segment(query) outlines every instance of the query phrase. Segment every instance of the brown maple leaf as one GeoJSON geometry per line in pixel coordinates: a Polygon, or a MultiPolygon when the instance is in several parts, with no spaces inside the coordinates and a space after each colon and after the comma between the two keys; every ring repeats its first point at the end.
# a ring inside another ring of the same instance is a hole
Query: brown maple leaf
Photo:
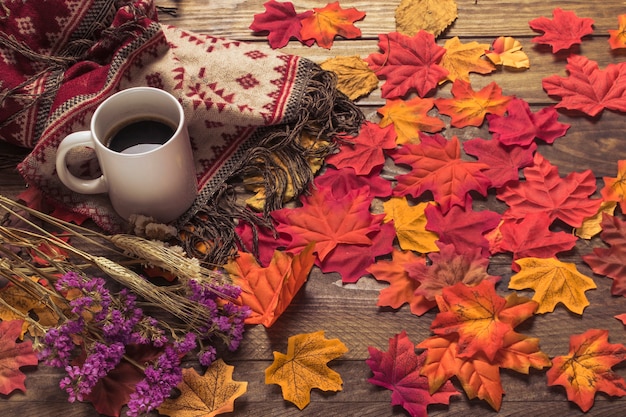
{"type": "Polygon", "coordinates": [[[218,359],[210,365],[201,377],[194,368],[186,368],[182,369],[183,380],[177,387],[181,394],[175,398],[167,398],[158,408],[159,414],[175,417],[192,417],[203,416],[210,417],[234,411],[234,401],[247,391],[247,382],[235,381],[232,378],[234,367],[226,364],[222,359],[218,359]]]}

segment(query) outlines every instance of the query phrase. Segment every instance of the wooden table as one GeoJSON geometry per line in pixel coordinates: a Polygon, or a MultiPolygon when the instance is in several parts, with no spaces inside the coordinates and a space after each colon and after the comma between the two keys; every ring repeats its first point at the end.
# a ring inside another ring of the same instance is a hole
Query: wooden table
{"type": "MultiPolygon", "coordinates": [[[[369,345],[387,351],[389,338],[405,329],[415,344],[431,335],[429,327],[436,312],[419,317],[412,315],[407,305],[396,312],[376,307],[378,292],[383,286],[371,277],[364,277],[356,284],[342,286],[340,276],[314,270],[308,282],[276,324],[269,329],[259,326],[249,328],[239,351],[225,357],[226,362],[235,366],[234,379],[249,382],[247,394],[235,401],[235,416],[408,416],[404,410],[390,405],[390,392],[366,382],[372,374],[366,363],[369,345]],[[324,329],[327,338],[339,338],[350,351],[330,364],[343,378],[343,392],[329,393],[313,390],[310,404],[302,411],[282,399],[279,386],[264,384],[264,370],[271,364],[273,351],[286,351],[288,336],[324,329]]],[[[531,40],[537,34],[529,28],[528,21],[540,16],[551,17],[554,7],[572,10],[580,17],[595,19],[594,35],[584,40],[579,52],[603,66],[625,60],[624,51],[611,53],[607,42],[608,30],[617,28],[617,15],[626,12],[623,0],[545,1],[541,0],[458,0],[458,20],[438,39],[440,44],[450,37],[459,36],[464,43],[474,40],[490,44],[497,36],[512,36],[520,40],[531,61],[531,69],[523,72],[502,71],[486,76],[471,76],[475,90],[495,80],[507,95],[516,95],[531,103],[533,111],[554,103],[541,88],[541,78],[554,74],[564,75],[565,55],[553,55],[548,49],[535,47],[531,40]]],[[[602,186],[601,176],[616,176],[616,161],[626,157],[625,115],[606,111],[599,118],[590,118],[561,114],[559,121],[573,125],[567,135],[552,146],[540,145],[540,152],[560,169],[560,174],[591,169],[602,186]]],[[[598,289],[586,292],[591,305],[579,317],[558,306],[553,313],[533,317],[518,330],[539,338],[542,350],[551,357],[568,353],[569,336],[593,328],[608,329],[612,343],[626,343],[626,329],[612,316],[626,312],[626,300],[610,295],[610,279],[594,277],[598,289]]],[[[177,16],[160,15],[162,22],[213,35],[266,44],[266,37],[255,35],[248,29],[254,14],[264,12],[263,0],[206,0],[198,1],[158,1],[159,6],[177,6],[177,16]]],[[[98,415],[89,404],[69,404],[57,384],[61,375],[59,371],[41,365],[36,369],[27,369],[27,392],[0,398],[0,413],[4,416],[88,417],[98,415]]],[[[527,375],[502,370],[502,383],[506,393],[499,415],[538,416],[569,416],[584,415],[577,406],[567,401],[564,389],[547,387],[545,373],[534,371],[527,375]]],[[[359,55],[363,57],[377,51],[378,34],[395,31],[394,11],[400,0],[357,1],[342,0],[342,8],[354,7],[367,13],[366,18],[356,24],[364,33],[359,40],[336,39],[332,50],[302,46],[294,40],[283,51],[303,55],[319,63],[330,56],[359,55]]],[[[487,416],[496,414],[485,402],[457,397],[448,406],[429,406],[429,415],[464,416],[487,416]]],[[[614,399],[599,393],[588,416],[622,416],[626,411],[626,398],[614,399]]],[[[576,263],[580,272],[593,277],[592,271],[581,261],[581,256],[602,243],[597,238],[589,242],[580,240],[575,250],[560,260],[576,263]]],[[[497,290],[506,295],[510,274],[510,256],[499,255],[492,258],[489,273],[503,276],[497,290]]],[[[0,174],[0,192],[13,197],[23,190],[23,181],[10,167],[0,174]]],[[[376,120],[376,109],[384,104],[379,89],[358,102],[370,120],[376,120]]],[[[462,140],[489,136],[485,127],[478,129],[447,129],[446,135],[456,134],[462,140]]],[[[327,4],[314,0],[292,0],[298,12],[327,4]]],[[[492,195],[484,205],[490,209],[503,211],[492,195]]],[[[626,377],[626,365],[615,369],[626,377]]]]}

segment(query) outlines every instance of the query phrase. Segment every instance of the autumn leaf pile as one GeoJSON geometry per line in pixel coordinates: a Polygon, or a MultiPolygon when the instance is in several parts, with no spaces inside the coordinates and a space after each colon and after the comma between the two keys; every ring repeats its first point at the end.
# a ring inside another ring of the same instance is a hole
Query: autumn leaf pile
{"type": "MultiPolygon", "coordinates": [[[[578,241],[598,235],[607,245],[582,257],[595,273],[613,280],[611,295],[626,297],[626,221],[620,213],[626,212],[626,161],[619,161],[616,178],[605,178],[600,190],[590,169],[564,176],[538,151],[537,140],[549,145],[567,136],[569,125],[559,122],[559,108],[594,117],[606,110],[626,112],[626,63],[611,64],[601,69],[594,61],[570,51],[593,33],[593,20],[556,7],[551,17],[531,19],[528,27],[538,33],[531,42],[548,46],[553,53],[570,50],[564,70],[567,76],[555,75],[543,79],[542,87],[557,103],[534,112],[525,100],[505,94],[495,81],[478,90],[471,84],[470,73],[487,75],[510,67],[521,77],[531,63],[518,39],[502,36],[487,44],[450,39],[438,43],[438,38],[458,16],[454,0],[421,1],[401,0],[396,10],[397,31],[379,35],[378,49],[366,56],[336,57],[319,64],[337,74],[338,88],[355,101],[378,88],[386,101],[375,117],[363,124],[358,136],[329,138],[338,142],[338,152],[310,163],[318,174],[308,193],[270,215],[273,228],[259,229],[241,222],[237,229],[243,243],[237,256],[222,268],[242,291],[237,302],[252,310],[245,323],[270,327],[277,322],[298,291],[304,290],[311,268],[340,275],[343,283],[355,283],[366,275],[388,284],[379,294],[377,305],[393,309],[408,308],[416,317],[435,310],[430,337],[417,342],[406,331],[390,336],[386,351],[369,346],[370,383],[392,390],[390,404],[402,406],[411,416],[426,416],[429,404],[448,404],[452,396],[477,397],[499,411],[505,389],[500,380],[502,369],[527,374],[533,370],[546,373],[546,384],[563,386],[568,398],[584,411],[591,409],[598,390],[612,396],[626,396],[626,382],[611,369],[626,359],[626,346],[610,343],[607,330],[593,329],[571,336],[568,355],[550,357],[540,349],[540,340],[516,328],[537,314],[548,314],[561,307],[582,316],[588,303],[585,292],[596,288],[595,281],[558,257],[574,248],[578,241]],[[502,278],[488,273],[491,256],[504,253],[512,257],[509,291],[496,287],[502,278]],[[462,141],[446,132],[447,126],[458,129],[487,126],[490,137],[462,141]],[[479,209],[481,203],[494,196],[506,208],[501,212],[479,209]],[[518,295],[516,290],[533,292],[532,299],[518,295]]],[[[310,10],[297,10],[292,3],[269,0],[253,18],[249,29],[266,37],[272,48],[282,48],[292,40],[330,50],[337,35],[351,40],[361,36],[358,23],[367,13],[335,3],[310,10]]],[[[291,336],[286,353],[274,352],[274,363],[265,370],[265,383],[280,385],[284,398],[302,410],[310,403],[310,390],[341,391],[342,379],[329,363],[349,350],[339,339],[326,339],[323,331],[291,336]]],[[[192,409],[210,416],[233,411],[235,400],[246,393],[247,383],[232,380],[233,368],[219,359],[202,373],[185,368],[178,398],[165,399],[158,412],[174,417],[190,415],[192,409]]],[[[0,394],[25,389],[20,367],[38,363],[30,342],[17,342],[25,334],[24,324],[5,315],[0,323],[0,394]]],[[[608,49],[626,48],[626,15],[622,15],[610,33],[608,49]]],[[[263,189],[247,202],[256,210],[263,204],[263,189]]],[[[316,142],[304,136],[302,146],[313,146],[316,142]]],[[[626,314],[616,317],[626,324],[626,314]]]]}

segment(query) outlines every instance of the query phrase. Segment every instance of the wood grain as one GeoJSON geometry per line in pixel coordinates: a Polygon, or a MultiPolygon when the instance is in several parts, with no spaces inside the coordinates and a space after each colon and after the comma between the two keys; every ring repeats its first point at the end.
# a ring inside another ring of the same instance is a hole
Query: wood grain
{"type": "MultiPolygon", "coordinates": [[[[421,317],[412,316],[406,306],[396,311],[376,306],[379,290],[385,286],[368,275],[355,284],[343,285],[338,274],[323,274],[315,268],[309,280],[277,323],[268,329],[261,326],[249,327],[239,351],[224,353],[226,362],[235,366],[234,379],[248,382],[248,392],[236,401],[234,416],[347,416],[372,417],[409,415],[401,408],[390,404],[390,392],[366,382],[372,375],[366,363],[369,346],[386,351],[389,338],[405,329],[415,344],[431,335],[430,325],[436,313],[430,312],[421,317]],[[329,393],[313,390],[310,404],[302,411],[282,399],[279,386],[264,384],[264,371],[271,364],[274,351],[286,351],[288,337],[296,334],[324,330],[327,338],[340,338],[350,351],[329,365],[343,377],[343,392],[329,393]]],[[[497,36],[516,36],[531,59],[531,68],[525,72],[501,70],[487,76],[471,76],[475,89],[496,81],[505,93],[528,100],[534,111],[557,102],[543,91],[540,80],[554,74],[565,76],[565,54],[552,55],[548,49],[531,43],[536,34],[528,27],[528,21],[540,16],[551,17],[554,7],[575,11],[578,16],[594,18],[596,31],[574,51],[597,61],[601,67],[625,60],[624,53],[609,51],[607,30],[617,28],[617,16],[625,11],[623,1],[457,0],[459,17],[437,42],[457,36],[465,42],[491,43],[497,36]]],[[[519,326],[518,331],[539,338],[542,350],[551,356],[567,354],[570,335],[594,328],[608,329],[612,343],[626,343],[625,327],[612,316],[626,312],[626,299],[610,295],[611,280],[593,275],[580,257],[603,244],[597,237],[589,241],[580,240],[575,249],[561,256],[562,261],[575,263],[580,272],[593,278],[599,288],[586,292],[590,305],[581,316],[570,313],[561,305],[553,313],[538,315],[519,326]]],[[[453,399],[450,406],[430,406],[430,416],[489,416],[493,415],[551,417],[576,416],[624,416],[626,399],[615,399],[598,393],[592,410],[585,414],[567,400],[564,389],[547,387],[545,373],[533,370],[529,376],[503,370],[501,378],[506,393],[500,413],[496,413],[482,401],[468,400],[463,396],[453,399]]],[[[559,121],[572,125],[566,136],[552,145],[541,144],[538,150],[558,168],[561,175],[590,168],[602,187],[602,176],[615,176],[617,161],[626,157],[625,115],[606,111],[595,119],[560,111],[559,121]]],[[[266,37],[248,30],[254,14],[264,12],[263,0],[165,0],[157,2],[159,6],[177,6],[177,17],[161,14],[160,21],[190,30],[257,43],[261,47],[267,47],[266,37]]],[[[6,416],[94,417],[99,415],[90,404],[68,404],[66,395],[57,387],[63,372],[42,365],[25,369],[27,392],[0,397],[0,411],[6,416]]],[[[318,63],[330,57],[344,55],[367,56],[378,51],[378,34],[395,31],[394,12],[400,0],[355,1],[341,0],[342,8],[354,7],[367,13],[366,18],[356,24],[364,35],[358,40],[337,39],[331,50],[315,47],[305,47],[293,40],[282,52],[301,55],[318,63]]],[[[0,193],[13,197],[26,188],[13,167],[0,167],[0,193]]],[[[510,256],[499,255],[492,258],[489,273],[503,277],[497,288],[504,296],[512,273],[510,256]]],[[[357,102],[371,121],[379,119],[376,110],[386,103],[378,89],[357,102]]],[[[446,136],[456,135],[463,141],[476,137],[489,138],[488,128],[455,129],[448,126],[444,132],[446,136]]],[[[476,209],[504,210],[504,205],[491,193],[486,199],[476,198],[476,209]]],[[[298,12],[321,6],[327,3],[314,0],[291,0],[298,12]]],[[[614,368],[622,377],[626,376],[626,365],[614,368]]],[[[15,152],[14,148],[0,144],[0,152],[15,152]]],[[[447,85],[439,94],[444,96],[450,92],[447,85]]],[[[532,291],[521,291],[523,295],[532,297],[532,291]]],[[[197,367],[197,363],[190,361],[186,365],[197,367]]]]}

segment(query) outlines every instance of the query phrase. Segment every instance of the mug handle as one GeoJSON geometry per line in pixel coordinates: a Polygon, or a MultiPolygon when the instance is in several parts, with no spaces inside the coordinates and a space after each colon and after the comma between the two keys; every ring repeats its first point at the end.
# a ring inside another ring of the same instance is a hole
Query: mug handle
{"type": "Polygon", "coordinates": [[[58,147],[56,157],[56,168],[57,174],[63,184],[73,191],[84,194],[93,194],[104,193],[108,191],[108,187],[105,179],[103,175],[94,179],[82,179],[75,176],[69,172],[65,161],[67,153],[74,147],[83,146],[93,147],[93,139],[90,131],[81,131],[70,134],[61,141],[58,147]]]}

